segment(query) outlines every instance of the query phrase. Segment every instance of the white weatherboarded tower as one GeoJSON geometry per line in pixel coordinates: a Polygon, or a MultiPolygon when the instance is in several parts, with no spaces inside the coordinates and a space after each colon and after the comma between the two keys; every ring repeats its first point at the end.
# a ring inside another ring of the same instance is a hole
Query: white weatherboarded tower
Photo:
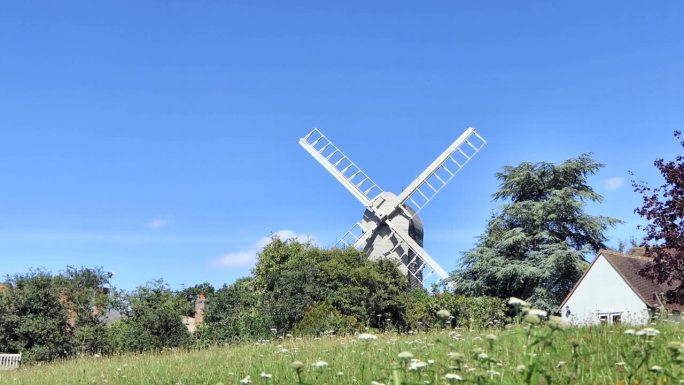
{"type": "Polygon", "coordinates": [[[366,207],[362,220],[354,225],[338,242],[338,246],[345,247],[351,246],[363,250],[370,259],[391,258],[401,261],[402,271],[407,275],[412,286],[423,286],[430,275],[435,274],[440,281],[448,277],[447,272],[422,248],[423,240],[423,226],[417,214],[482,148],[487,143],[473,128],[469,128],[440,155],[405,189],[398,195],[384,191],[316,128],[299,140],[300,145],[306,150],[366,207]],[[430,270],[424,275],[424,269],[430,270]]]}

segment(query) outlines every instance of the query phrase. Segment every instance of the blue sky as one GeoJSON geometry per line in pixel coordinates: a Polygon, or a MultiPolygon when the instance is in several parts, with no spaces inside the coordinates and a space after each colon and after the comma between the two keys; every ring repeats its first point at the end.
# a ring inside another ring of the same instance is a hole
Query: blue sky
{"type": "Polygon", "coordinates": [[[641,200],[630,188],[628,170],[654,185],[662,182],[652,163],[656,157],[672,158],[681,151],[671,133],[684,127],[684,3],[678,1],[651,3],[618,1],[582,2],[307,2],[191,1],[75,2],[3,2],[0,16],[0,274],[24,272],[31,267],[99,266],[116,273],[113,284],[127,290],[161,276],[175,288],[207,281],[217,286],[249,273],[254,254],[270,233],[310,236],[323,246],[331,245],[362,215],[362,206],[297,144],[298,138],[317,126],[386,190],[399,192],[469,125],[475,127],[490,143],[421,213],[425,226],[425,249],[448,270],[456,268],[461,252],[472,247],[498,203],[490,198],[498,187],[494,174],[504,166],[526,161],[560,161],[588,151],[607,166],[590,181],[606,202],[588,207],[591,214],[616,216],[626,222],[608,232],[612,244],[639,234],[633,210],[641,200]]]}

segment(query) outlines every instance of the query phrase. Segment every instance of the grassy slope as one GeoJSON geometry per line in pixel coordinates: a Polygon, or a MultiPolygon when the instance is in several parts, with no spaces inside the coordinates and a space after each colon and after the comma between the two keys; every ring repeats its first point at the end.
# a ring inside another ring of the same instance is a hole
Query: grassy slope
{"type": "MultiPolygon", "coordinates": [[[[633,377],[642,383],[673,383],[684,374],[674,360],[675,354],[665,346],[672,341],[681,341],[681,325],[661,324],[656,327],[663,333],[654,338],[625,335],[622,328],[605,327],[572,329],[555,332],[551,337],[551,346],[543,347],[541,343],[526,348],[527,332],[521,327],[496,331],[475,331],[433,332],[409,336],[381,335],[374,341],[362,341],[355,337],[327,337],[320,339],[284,339],[262,344],[247,344],[189,352],[167,352],[159,354],[127,355],[108,358],[85,358],[9,372],[0,372],[0,384],[185,384],[239,384],[241,379],[250,374],[252,383],[297,384],[296,372],[289,365],[296,360],[303,362],[302,381],[311,384],[369,384],[373,381],[390,384],[398,380],[405,383],[423,384],[426,380],[433,384],[448,383],[443,377],[446,373],[457,373],[465,379],[462,383],[486,383],[519,384],[527,383],[527,374],[516,371],[517,365],[526,364],[527,371],[536,366],[550,376],[542,381],[536,374],[529,381],[535,384],[627,384],[628,374],[643,361],[643,353],[652,346],[648,359],[633,377]],[[418,371],[405,370],[397,356],[401,351],[410,351],[419,360],[436,362],[418,371]],[[465,360],[459,371],[457,362],[449,358],[450,351],[465,354],[465,360]],[[497,362],[474,358],[473,350],[479,348],[497,362]],[[653,372],[648,369],[657,364],[671,374],[653,372]],[[327,362],[328,367],[317,369],[311,365],[319,360],[327,362]],[[573,341],[578,342],[577,357],[573,358],[573,341]],[[272,375],[270,380],[260,378],[262,371],[272,375]],[[498,336],[494,342],[486,338],[490,332],[498,336]],[[624,370],[615,363],[626,362],[624,370]]],[[[534,329],[530,342],[536,341],[534,335],[548,335],[550,328],[534,329]]]]}

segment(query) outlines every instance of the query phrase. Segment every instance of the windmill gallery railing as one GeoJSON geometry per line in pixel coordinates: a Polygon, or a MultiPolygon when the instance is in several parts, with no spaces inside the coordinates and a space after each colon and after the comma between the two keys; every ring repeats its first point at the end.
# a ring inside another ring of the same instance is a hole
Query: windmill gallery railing
{"type": "Polygon", "coordinates": [[[0,370],[10,370],[19,368],[21,361],[22,355],[21,353],[17,354],[8,354],[0,353],[0,370]]]}

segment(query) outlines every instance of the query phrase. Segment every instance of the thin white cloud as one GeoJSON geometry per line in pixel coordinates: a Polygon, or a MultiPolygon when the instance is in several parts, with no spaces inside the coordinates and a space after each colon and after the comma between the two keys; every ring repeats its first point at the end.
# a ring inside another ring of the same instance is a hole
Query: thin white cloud
{"type": "Polygon", "coordinates": [[[213,260],[212,265],[219,267],[252,267],[256,262],[258,253],[262,251],[264,247],[270,243],[273,237],[277,237],[283,240],[295,239],[300,242],[309,242],[316,244],[315,238],[309,234],[300,234],[290,230],[281,230],[272,234],[272,235],[263,237],[254,243],[247,249],[225,254],[213,260]]]}
{"type": "Polygon", "coordinates": [[[162,228],[168,225],[169,224],[169,220],[165,218],[156,218],[154,219],[148,223],[148,227],[152,229],[157,229],[162,228]]]}
{"type": "Polygon", "coordinates": [[[604,188],[609,191],[614,191],[624,186],[626,181],[624,177],[616,176],[617,177],[613,177],[606,179],[605,178],[602,182],[604,188]]]}

